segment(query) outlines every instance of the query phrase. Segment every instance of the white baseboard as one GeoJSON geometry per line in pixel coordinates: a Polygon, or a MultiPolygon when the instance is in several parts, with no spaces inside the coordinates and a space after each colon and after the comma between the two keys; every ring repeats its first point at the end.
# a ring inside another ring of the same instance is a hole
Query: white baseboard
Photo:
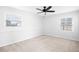
{"type": "MultiPolygon", "coordinates": [[[[31,36],[24,39],[17,40],[12,42],[11,41],[1,44],[0,47],[1,47],[13,44],[19,42],[30,39],[35,38],[43,35],[40,35],[42,34],[39,35],[31,36]]],[[[48,34],[44,36],[49,36],[62,38],[70,40],[79,41],[78,39],[72,38],[68,38],[63,36],[57,35],[52,35],[48,34]]]]}
{"type": "Polygon", "coordinates": [[[42,36],[40,35],[42,34],[38,35],[27,37],[26,38],[17,40],[12,42],[13,41],[6,42],[2,44],[0,44],[0,48],[1,47],[13,44],[19,42],[30,39],[40,36],[42,36]]]}
{"type": "Polygon", "coordinates": [[[45,34],[48,36],[57,37],[69,40],[79,41],[79,39],[70,37],[60,36],[62,35],[57,35],[45,34]]]}

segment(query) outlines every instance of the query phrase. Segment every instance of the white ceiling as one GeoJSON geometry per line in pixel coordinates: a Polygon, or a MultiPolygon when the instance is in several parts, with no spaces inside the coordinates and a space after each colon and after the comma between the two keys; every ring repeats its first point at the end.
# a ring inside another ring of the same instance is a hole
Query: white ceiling
{"type": "MultiPolygon", "coordinates": [[[[62,13],[71,12],[77,10],[79,10],[79,6],[53,6],[51,10],[55,10],[55,13],[47,13],[47,15],[59,14],[62,13]]],[[[36,9],[36,8],[40,8],[40,9],[44,7],[40,6],[11,6],[14,8],[20,9],[21,10],[26,11],[36,14],[38,14],[36,13],[41,11],[37,10],[36,9]]],[[[44,13],[40,14],[38,15],[44,15],[44,13]]]]}

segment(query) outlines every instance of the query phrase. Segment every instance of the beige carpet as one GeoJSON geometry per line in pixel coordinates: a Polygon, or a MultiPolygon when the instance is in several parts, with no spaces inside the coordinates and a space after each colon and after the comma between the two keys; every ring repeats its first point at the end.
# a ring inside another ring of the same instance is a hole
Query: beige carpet
{"type": "Polygon", "coordinates": [[[32,39],[27,40],[20,42],[10,45],[2,47],[0,47],[0,51],[3,52],[78,52],[79,50],[79,41],[76,41],[65,39],[55,37],[47,36],[42,36],[32,39]]]}

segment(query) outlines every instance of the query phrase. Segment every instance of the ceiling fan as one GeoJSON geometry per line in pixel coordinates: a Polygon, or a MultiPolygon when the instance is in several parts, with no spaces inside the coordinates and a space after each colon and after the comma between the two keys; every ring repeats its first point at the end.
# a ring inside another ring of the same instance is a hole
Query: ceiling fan
{"type": "Polygon", "coordinates": [[[40,11],[42,11],[37,13],[45,13],[45,16],[47,12],[51,12],[49,13],[56,12],[53,10],[49,10],[53,7],[51,6],[47,6],[49,7],[43,6],[43,9],[35,8],[40,11]]]}

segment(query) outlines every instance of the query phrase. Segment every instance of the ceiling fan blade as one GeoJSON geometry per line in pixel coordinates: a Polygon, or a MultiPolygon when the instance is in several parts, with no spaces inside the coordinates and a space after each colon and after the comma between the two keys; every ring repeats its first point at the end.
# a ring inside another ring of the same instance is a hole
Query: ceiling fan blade
{"type": "Polygon", "coordinates": [[[37,8],[35,9],[42,11],[41,9],[37,8]]]}
{"type": "Polygon", "coordinates": [[[50,6],[46,9],[47,11],[52,8],[52,6],[50,6]]]}
{"type": "Polygon", "coordinates": [[[54,11],[50,11],[52,10],[48,11],[46,12],[56,12],[54,11]]]}
{"type": "Polygon", "coordinates": [[[39,14],[40,13],[44,13],[42,12],[36,12],[39,14]]]}

